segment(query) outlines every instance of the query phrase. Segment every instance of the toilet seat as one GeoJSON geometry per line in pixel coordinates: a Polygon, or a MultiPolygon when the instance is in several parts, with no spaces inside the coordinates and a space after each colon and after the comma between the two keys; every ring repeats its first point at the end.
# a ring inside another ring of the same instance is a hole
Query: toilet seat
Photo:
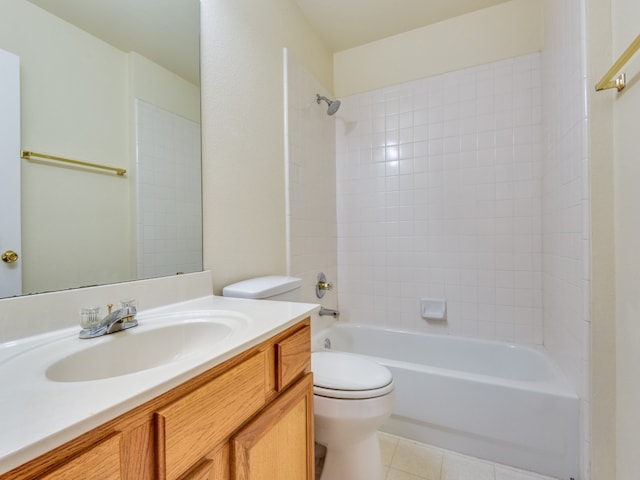
{"type": "Polygon", "coordinates": [[[314,394],[329,398],[344,399],[362,399],[379,397],[390,393],[394,387],[391,373],[386,367],[358,355],[340,352],[322,352],[312,352],[312,370],[314,374],[314,394]]]}
{"type": "Polygon", "coordinates": [[[360,399],[369,399],[383,396],[393,391],[394,386],[393,381],[386,386],[378,389],[370,390],[360,390],[356,391],[342,390],[337,390],[320,387],[314,385],[314,395],[316,395],[328,398],[351,400],[360,399]]]}

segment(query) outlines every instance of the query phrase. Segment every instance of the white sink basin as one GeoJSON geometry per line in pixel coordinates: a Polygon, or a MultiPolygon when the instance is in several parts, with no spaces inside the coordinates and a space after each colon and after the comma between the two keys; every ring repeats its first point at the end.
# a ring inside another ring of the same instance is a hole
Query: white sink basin
{"type": "Polygon", "coordinates": [[[140,326],[94,339],[78,340],[78,347],[74,351],[50,364],[46,369],[45,374],[48,379],[57,382],[83,382],[111,378],[143,371],[197,356],[211,353],[216,346],[248,323],[241,316],[217,312],[190,312],[186,314],[175,314],[153,317],[139,318],[140,326]]]}

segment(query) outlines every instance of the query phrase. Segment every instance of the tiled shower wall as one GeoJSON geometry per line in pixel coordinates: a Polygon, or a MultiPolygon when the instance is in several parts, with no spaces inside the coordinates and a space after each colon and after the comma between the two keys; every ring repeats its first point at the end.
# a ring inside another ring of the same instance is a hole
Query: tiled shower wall
{"type": "Polygon", "coordinates": [[[335,118],[326,114],[327,107],[325,103],[317,105],[316,94],[328,96],[327,92],[301,62],[285,50],[286,145],[287,195],[287,223],[288,273],[301,278],[303,282],[301,300],[321,304],[327,308],[337,309],[336,187],[335,178],[335,118]],[[318,272],[323,272],[335,287],[320,300],[314,295],[318,272]]]}
{"type": "Polygon", "coordinates": [[[146,278],[202,271],[202,241],[200,125],[156,106],[136,99],[136,151],[137,237],[137,278],[146,278]]]}
{"type": "Polygon", "coordinates": [[[539,344],[543,342],[542,314],[541,231],[541,117],[540,54],[534,54],[436,76],[345,98],[337,115],[338,274],[340,279],[340,307],[343,320],[416,330],[539,344]],[[421,318],[420,299],[426,297],[447,300],[447,321],[428,321],[421,318]]]}
{"type": "Polygon", "coordinates": [[[586,94],[587,82],[585,52],[586,45],[584,0],[559,1],[545,1],[545,49],[542,55],[544,122],[543,175],[542,179],[543,251],[544,345],[564,372],[580,397],[581,431],[581,479],[589,479],[590,423],[590,318],[589,163],[586,94]]]}

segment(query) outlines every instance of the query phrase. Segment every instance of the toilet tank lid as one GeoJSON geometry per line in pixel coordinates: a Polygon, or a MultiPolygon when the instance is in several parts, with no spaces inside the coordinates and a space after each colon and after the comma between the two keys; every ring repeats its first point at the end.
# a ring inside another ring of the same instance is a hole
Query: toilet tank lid
{"type": "Polygon", "coordinates": [[[301,287],[301,279],[295,277],[274,275],[248,279],[227,286],[223,288],[223,296],[232,297],[254,299],[261,299],[284,293],[295,289],[301,287]]]}

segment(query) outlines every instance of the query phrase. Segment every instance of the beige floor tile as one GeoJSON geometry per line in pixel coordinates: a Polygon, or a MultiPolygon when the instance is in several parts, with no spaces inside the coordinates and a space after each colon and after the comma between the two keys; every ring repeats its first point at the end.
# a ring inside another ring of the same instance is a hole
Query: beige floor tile
{"type": "Polygon", "coordinates": [[[443,460],[442,473],[441,480],[495,480],[494,465],[490,463],[479,460],[473,458],[447,452],[445,452],[443,460]]]}
{"type": "Polygon", "coordinates": [[[554,478],[479,459],[429,445],[423,444],[378,431],[386,480],[560,480],[554,478]]]}
{"type": "Polygon", "coordinates": [[[387,434],[380,432],[378,432],[382,462],[383,466],[387,466],[391,465],[391,462],[399,441],[398,437],[387,434]]]}
{"type": "Polygon", "coordinates": [[[391,468],[388,472],[387,477],[386,475],[386,480],[424,480],[424,478],[413,474],[391,468]]]}
{"type": "Polygon", "coordinates": [[[442,468],[443,454],[442,450],[426,445],[400,439],[391,463],[392,469],[398,470],[418,476],[420,478],[430,480],[440,480],[440,477],[442,468]]]}

